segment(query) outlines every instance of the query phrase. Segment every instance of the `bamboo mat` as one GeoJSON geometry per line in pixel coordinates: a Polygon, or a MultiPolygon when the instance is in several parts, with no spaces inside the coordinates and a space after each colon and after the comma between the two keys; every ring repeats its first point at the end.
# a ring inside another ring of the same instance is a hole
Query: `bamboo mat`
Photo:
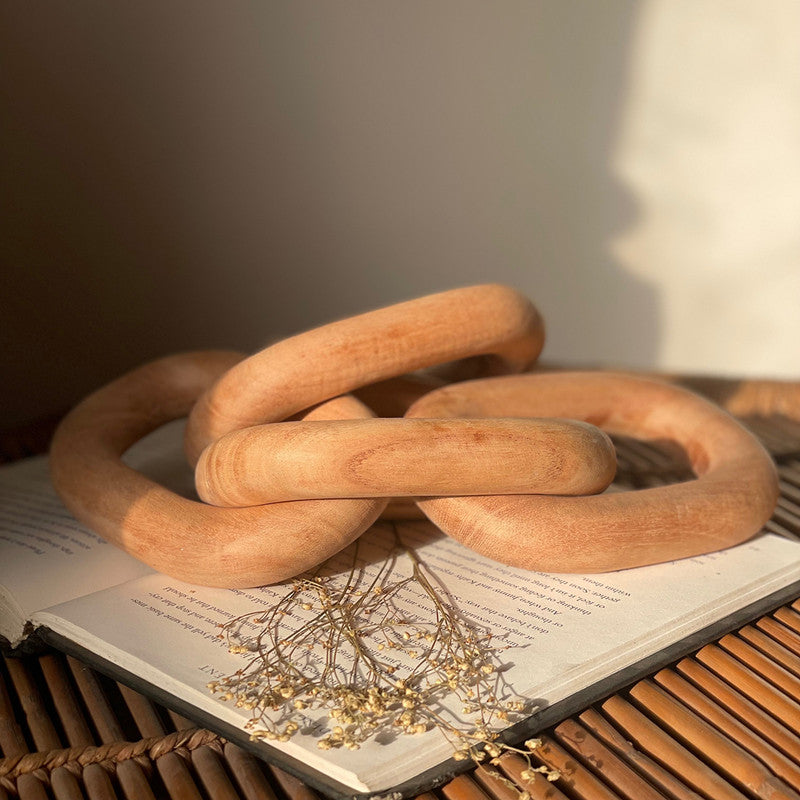
{"type": "MultiPolygon", "coordinates": [[[[746,798],[800,800],[800,598],[544,731],[534,759],[560,771],[562,777],[551,783],[540,775],[528,783],[519,776],[525,765],[513,757],[504,757],[499,769],[533,800],[698,800],[742,800],[746,798]]],[[[317,795],[304,784],[124,686],[100,675],[76,659],[51,652],[42,655],[3,659],[0,668],[0,799],[61,800],[124,798],[128,800],[313,800],[317,795]]],[[[800,537],[800,423],[772,418],[746,420],[777,459],[781,481],[781,500],[766,529],[796,538],[800,537]]],[[[680,456],[628,440],[620,440],[617,483],[623,487],[645,487],[688,478],[689,474],[680,456]]],[[[495,770],[481,765],[418,800],[515,800],[520,793],[497,779],[495,770]]],[[[45,448],[46,433],[27,431],[24,439],[0,435],[0,461],[32,454],[45,448]]]]}

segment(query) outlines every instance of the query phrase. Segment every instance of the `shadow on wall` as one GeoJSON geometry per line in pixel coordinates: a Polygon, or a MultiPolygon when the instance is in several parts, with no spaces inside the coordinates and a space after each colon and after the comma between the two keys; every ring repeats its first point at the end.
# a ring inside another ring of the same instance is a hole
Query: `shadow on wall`
{"type": "Polygon", "coordinates": [[[635,210],[608,167],[626,83],[627,53],[636,4],[628,2],[468,3],[334,4],[315,2],[212,6],[197,14],[194,4],[53,3],[26,9],[7,3],[0,12],[0,53],[9,124],[4,132],[3,269],[10,282],[4,290],[0,356],[4,427],[60,409],[134,364],[171,351],[207,347],[257,348],[270,339],[367,308],[458,285],[488,281],[508,282],[533,297],[549,324],[548,360],[652,365],[660,329],[651,285],[619,268],[609,254],[608,241],[632,222],[635,210]]]}

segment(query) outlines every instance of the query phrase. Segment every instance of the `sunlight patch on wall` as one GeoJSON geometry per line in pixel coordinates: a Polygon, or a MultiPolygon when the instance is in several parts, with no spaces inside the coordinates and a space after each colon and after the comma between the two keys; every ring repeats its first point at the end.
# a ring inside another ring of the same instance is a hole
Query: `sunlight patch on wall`
{"type": "Polygon", "coordinates": [[[649,0],[642,10],[631,51],[629,95],[623,113],[615,156],[616,174],[634,194],[640,209],[640,218],[611,245],[624,268],[657,286],[661,305],[662,335],[658,362],[664,369],[796,376],[800,369],[795,353],[800,336],[800,114],[800,5],[792,0],[776,0],[755,4],[749,2],[649,0]]]}

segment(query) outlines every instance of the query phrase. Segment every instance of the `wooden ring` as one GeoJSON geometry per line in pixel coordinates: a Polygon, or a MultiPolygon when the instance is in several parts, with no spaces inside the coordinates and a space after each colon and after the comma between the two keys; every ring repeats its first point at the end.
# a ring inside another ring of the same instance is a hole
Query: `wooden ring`
{"type": "Polygon", "coordinates": [[[245,428],[228,434],[205,448],[195,469],[196,491],[204,501],[223,506],[247,506],[280,501],[325,498],[548,493],[570,495],[602,492],[615,475],[616,459],[613,444],[601,430],[585,423],[545,419],[358,419],[329,422],[316,421],[284,422],[245,428]]]}
{"type": "Polygon", "coordinates": [[[492,378],[447,386],[424,396],[408,410],[408,417],[558,416],[590,422],[610,433],[675,442],[685,450],[698,478],[686,482],[655,488],[585,497],[551,497],[547,496],[426,499],[418,503],[426,515],[445,532],[479,552],[513,566],[551,572],[604,572],[698,555],[740,543],[758,532],[773,512],[778,496],[777,473],[771,458],[754,436],[720,408],[689,391],[664,383],[620,374],[598,373],[548,373],[492,378]]]}
{"type": "Polygon", "coordinates": [[[527,298],[506,286],[485,285],[463,288],[423,297],[328,324],[276,343],[236,365],[200,398],[190,414],[184,447],[189,461],[193,466],[206,446],[232,430],[283,420],[322,401],[378,381],[431,366],[478,355],[487,356],[486,367],[490,373],[518,371],[532,365],[544,344],[543,320],[527,298]]]}
{"type": "Polygon", "coordinates": [[[734,379],[700,376],[667,376],[666,380],[673,381],[709,398],[733,415],[741,417],[781,415],[800,422],[800,382],[788,380],[748,379],[734,379]]]}
{"type": "MultiPolygon", "coordinates": [[[[55,433],[50,454],[53,484],[71,513],[95,532],[160,572],[191,583],[236,588],[278,582],[313,567],[346,546],[371,525],[386,504],[386,500],[358,499],[311,500],[237,509],[222,509],[188,499],[166,489],[122,462],[121,455],[135,442],[168,421],[185,416],[199,396],[242,356],[225,352],[203,352],[170,356],[135,369],[86,398],[65,417],[55,433]]],[[[369,417],[372,413],[356,399],[344,395],[313,411],[317,418],[369,417]]]]}

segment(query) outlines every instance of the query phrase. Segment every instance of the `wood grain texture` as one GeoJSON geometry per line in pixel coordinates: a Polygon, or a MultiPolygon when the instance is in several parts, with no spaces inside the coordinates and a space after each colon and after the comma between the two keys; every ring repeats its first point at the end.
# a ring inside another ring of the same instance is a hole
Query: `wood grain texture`
{"type": "Polygon", "coordinates": [[[443,531],[483,554],[523,568],[554,572],[603,572],[698,555],[740,543],[758,532],[769,518],[778,498],[777,472],[771,458],[754,436],[716,405],[680,387],[629,375],[591,372],[560,372],[489,378],[447,386],[423,396],[408,410],[407,417],[563,417],[590,422],[610,433],[668,442],[683,448],[698,478],[690,481],[631,492],[608,493],[591,497],[505,496],[436,498],[419,501],[423,511],[443,531]]]}
{"type": "Polygon", "coordinates": [[[194,476],[199,496],[207,502],[222,506],[247,506],[289,500],[326,498],[547,493],[569,495],[595,493],[605,490],[615,475],[616,462],[613,444],[602,431],[586,423],[544,419],[373,419],[361,420],[283,422],[247,428],[229,433],[202,451],[194,476]]]}
{"type": "MultiPolygon", "coordinates": [[[[293,502],[242,509],[220,509],[177,495],[124,464],[121,457],[126,449],[146,434],[168,421],[187,415],[196,399],[242,356],[224,352],[203,352],[170,356],[138,368],[89,396],[64,418],[54,437],[51,449],[51,468],[54,486],[71,512],[91,529],[160,572],[188,582],[215,586],[240,587],[263,585],[283,580],[318,564],[350,543],[378,517],[386,500],[358,499],[293,502]]],[[[369,417],[372,413],[356,399],[345,395],[313,410],[315,418],[369,417]]]]}
{"type": "Polygon", "coordinates": [[[193,466],[206,446],[231,431],[263,423],[281,421],[320,402],[373,383],[435,365],[476,356],[489,356],[484,365],[490,374],[521,371],[536,361],[545,340],[541,317],[527,298],[510,288],[497,285],[481,285],[431,295],[334,322],[273,344],[232,368],[198,400],[189,417],[185,446],[188,459],[193,466]]]}

